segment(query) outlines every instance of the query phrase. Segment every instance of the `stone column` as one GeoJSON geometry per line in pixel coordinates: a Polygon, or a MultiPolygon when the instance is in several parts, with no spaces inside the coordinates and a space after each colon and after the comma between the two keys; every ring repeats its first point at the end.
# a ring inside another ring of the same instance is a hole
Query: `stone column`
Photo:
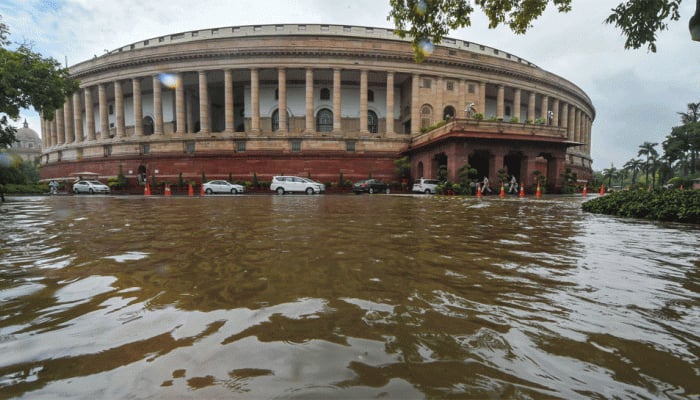
{"type": "Polygon", "coordinates": [[[444,81],[442,77],[437,77],[436,82],[436,92],[435,101],[434,106],[435,104],[435,109],[434,113],[437,114],[433,119],[431,123],[436,123],[443,120],[444,114],[444,81]]]}
{"type": "Polygon", "coordinates": [[[521,89],[519,88],[515,88],[514,91],[514,96],[513,113],[513,117],[518,119],[519,122],[523,122],[525,121],[520,121],[521,117],[521,111],[520,113],[521,103],[521,89]]]}
{"type": "Polygon", "coordinates": [[[546,94],[542,96],[541,111],[541,118],[545,121],[545,125],[550,125],[548,113],[549,109],[549,98],[546,94]]]}
{"type": "Polygon", "coordinates": [[[108,110],[106,86],[103,82],[98,85],[98,104],[100,119],[100,135],[101,139],[109,139],[109,123],[108,110]]]}
{"type": "Polygon", "coordinates": [[[305,133],[311,133],[315,132],[314,115],[314,96],[313,87],[314,83],[313,80],[314,76],[313,69],[307,66],[305,73],[305,133]]]}
{"type": "Polygon", "coordinates": [[[75,141],[77,143],[83,142],[83,134],[82,111],[82,106],[81,102],[80,89],[78,89],[73,95],[73,117],[74,121],[75,141]]]}
{"type": "Polygon", "coordinates": [[[190,93],[186,92],[185,91],[186,114],[186,128],[184,129],[186,133],[193,133],[194,124],[193,107],[192,103],[193,99],[190,93]]]}
{"type": "Polygon", "coordinates": [[[499,84],[498,86],[497,84],[497,109],[496,116],[498,120],[503,120],[504,118],[504,91],[505,89],[504,85],[499,84]]]}
{"type": "Polygon", "coordinates": [[[552,125],[556,127],[559,127],[559,111],[560,103],[559,99],[554,99],[553,102],[553,107],[552,112],[553,110],[553,116],[552,125]]]}
{"type": "Polygon", "coordinates": [[[575,141],[575,127],[576,123],[575,118],[575,111],[576,111],[574,106],[570,105],[569,108],[568,125],[567,136],[571,141],[575,141]]]}
{"type": "Polygon", "coordinates": [[[278,113],[279,133],[284,134],[288,132],[287,100],[286,81],[286,69],[283,67],[278,67],[278,113]]]}
{"type": "Polygon", "coordinates": [[[528,112],[527,119],[531,119],[534,124],[536,117],[535,113],[536,107],[536,93],[532,91],[531,91],[529,95],[528,108],[528,112]]]}
{"type": "Polygon", "coordinates": [[[395,136],[394,119],[395,119],[394,114],[394,72],[387,72],[387,85],[386,90],[387,94],[386,101],[386,135],[390,137],[395,136]]]}
{"type": "Polygon", "coordinates": [[[368,71],[364,69],[360,71],[360,117],[360,126],[359,128],[360,134],[369,134],[368,125],[368,71]]]}
{"type": "Polygon", "coordinates": [[[134,135],[137,137],[141,137],[144,135],[143,128],[143,112],[142,105],[141,82],[141,78],[135,77],[137,78],[132,78],[133,100],[133,108],[134,130],[134,135]]]}
{"type": "Polygon", "coordinates": [[[468,117],[467,116],[467,112],[466,110],[467,106],[466,99],[467,88],[467,84],[465,79],[461,79],[459,82],[458,102],[457,106],[458,108],[456,111],[456,117],[460,118],[459,115],[464,112],[464,118],[468,117]]]}
{"type": "Polygon", "coordinates": [[[478,101],[476,113],[481,113],[484,117],[485,118],[487,117],[486,112],[486,82],[479,82],[479,91],[478,95],[479,101],[478,101]]]}
{"type": "Polygon", "coordinates": [[[114,81],[115,93],[115,103],[116,125],[116,135],[118,138],[122,138],[126,136],[125,127],[125,114],[123,96],[123,89],[121,81],[114,81]]]}
{"type": "Polygon", "coordinates": [[[185,101],[184,78],[183,73],[179,72],[176,74],[177,84],[175,91],[175,104],[176,124],[176,128],[175,133],[178,135],[183,135],[186,131],[187,127],[185,101]]]}
{"type": "Polygon", "coordinates": [[[70,98],[66,98],[64,105],[64,121],[65,129],[66,143],[73,143],[75,139],[73,123],[73,119],[71,102],[70,98]]]}
{"type": "Polygon", "coordinates": [[[413,73],[412,78],[411,119],[411,135],[416,135],[420,133],[421,127],[421,121],[420,106],[419,101],[420,79],[420,75],[413,73]]]}
{"type": "Polygon", "coordinates": [[[333,71],[333,109],[334,107],[333,116],[333,133],[340,133],[342,130],[342,106],[341,83],[341,69],[336,67],[333,71]]]}
{"type": "Polygon", "coordinates": [[[231,69],[225,69],[224,72],[225,108],[225,133],[232,134],[234,131],[234,110],[233,87],[233,78],[231,69]]]}
{"type": "Polygon", "coordinates": [[[152,75],[153,93],[154,115],[154,135],[163,135],[164,131],[163,126],[163,120],[162,97],[162,91],[161,82],[158,75],[152,75]]]}
{"type": "Polygon", "coordinates": [[[563,103],[561,107],[562,108],[561,117],[562,118],[561,123],[561,128],[564,128],[567,132],[568,135],[568,110],[569,106],[567,103],[563,103]]]}
{"type": "Polygon", "coordinates": [[[51,147],[55,147],[58,143],[57,136],[56,122],[56,118],[54,117],[53,121],[49,121],[50,137],[50,143],[51,147]]]}
{"type": "Polygon", "coordinates": [[[96,140],[95,122],[94,115],[94,106],[92,94],[93,88],[91,87],[86,87],[84,93],[84,97],[86,113],[87,141],[92,142],[96,140]]]}
{"type": "Polygon", "coordinates": [[[209,114],[210,111],[209,106],[208,83],[207,78],[207,71],[198,71],[199,79],[199,107],[200,129],[200,133],[205,134],[209,134],[211,131],[210,127],[209,114]]]}
{"type": "Polygon", "coordinates": [[[64,117],[65,113],[63,108],[58,108],[55,113],[56,126],[57,136],[57,144],[62,145],[66,143],[65,132],[65,128],[64,117]]]}
{"type": "Polygon", "coordinates": [[[250,72],[251,74],[251,132],[260,132],[260,120],[259,97],[259,70],[256,68],[252,68],[250,72]]]}

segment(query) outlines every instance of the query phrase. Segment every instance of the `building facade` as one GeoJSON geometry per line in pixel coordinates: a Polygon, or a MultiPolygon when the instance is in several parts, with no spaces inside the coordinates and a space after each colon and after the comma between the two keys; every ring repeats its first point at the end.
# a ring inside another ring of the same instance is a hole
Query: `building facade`
{"type": "Polygon", "coordinates": [[[371,177],[392,181],[397,179],[393,161],[402,156],[410,156],[412,178],[435,177],[440,165],[445,165],[452,180],[465,162],[495,182],[499,170],[505,169],[527,183],[537,169],[548,178],[552,188],[561,187],[563,170],[568,167],[584,179],[591,175],[590,140],[595,110],[588,96],[574,84],[519,57],[479,44],[446,38],[423,63],[415,63],[412,43],[397,36],[392,29],[331,25],[286,24],[216,28],[156,37],[126,46],[70,67],[71,75],[80,81],[80,89],[57,111],[52,121],[42,120],[43,146],[41,175],[45,179],[67,176],[77,171],[92,171],[104,178],[116,176],[121,167],[128,178],[157,176],[158,180],[173,181],[179,176],[195,180],[202,176],[250,180],[254,175],[263,180],[278,174],[309,176],[324,182],[371,177]]]}

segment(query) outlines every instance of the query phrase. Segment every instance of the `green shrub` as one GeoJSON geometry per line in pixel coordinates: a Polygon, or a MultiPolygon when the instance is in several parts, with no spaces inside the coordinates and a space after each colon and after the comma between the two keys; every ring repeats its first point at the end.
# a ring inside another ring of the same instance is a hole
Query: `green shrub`
{"type": "Polygon", "coordinates": [[[586,202],[582,204],[582,209],[587,212],[597,213],[625,217],[641,218],[645,219],[700,224],[700,190],[657,190],[653,191],[639,190],[628,190],[609,193],[605,195],[586,202]]]}

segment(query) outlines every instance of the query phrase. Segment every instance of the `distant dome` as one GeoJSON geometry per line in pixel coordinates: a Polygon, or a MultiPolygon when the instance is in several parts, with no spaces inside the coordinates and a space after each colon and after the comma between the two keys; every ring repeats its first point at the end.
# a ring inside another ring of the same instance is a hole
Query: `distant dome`
{"type": "Polygon", "coordinates": [[[18,129],[15,135],[16,141],[12,146],[12,150],[20,155],[24,159],[30,161],[35,157],[41,154],[42,142],[38,133],[29,127],[27,121],[25,120],[23,127],[18,129]]]}

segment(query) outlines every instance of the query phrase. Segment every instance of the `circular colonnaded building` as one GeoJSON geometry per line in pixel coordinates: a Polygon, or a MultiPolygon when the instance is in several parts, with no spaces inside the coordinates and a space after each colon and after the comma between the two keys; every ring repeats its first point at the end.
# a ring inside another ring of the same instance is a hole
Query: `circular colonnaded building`
{"type": "Polygon", "coordinates": [[[57,111],[53,120],[42,120],[43,144],[41,174],[44,179],[67,177],[79,171],[91,171],[103,178],[115,177],[121,171],[134,185],[139,178],[156,176],[157,182],[200,181],[204,173],[208,179],[269,180],[274,174],[309,176],[323,182],[362,179],[369,176],[391,182],[398,180],[394,161],[408,155],[413,179],[437,177],[440,166],[446,166],[449,180],[458,181],[458,170],[467,162],[494,183],[503,170],[529,186],[540,171],[553,191],[562,187],[566,167],[583,179],[591,178],[590,139],[595,110],[587,94],[574,84],[515,55],[468,41],[445,38],[422,63],[415,63],[411,42],[396,35],[392,29],[320,24],[278,24],[205,29],[162,36],[134,43],[70,67],[70,74],[80,81],[80,89],[57,111]]]}

